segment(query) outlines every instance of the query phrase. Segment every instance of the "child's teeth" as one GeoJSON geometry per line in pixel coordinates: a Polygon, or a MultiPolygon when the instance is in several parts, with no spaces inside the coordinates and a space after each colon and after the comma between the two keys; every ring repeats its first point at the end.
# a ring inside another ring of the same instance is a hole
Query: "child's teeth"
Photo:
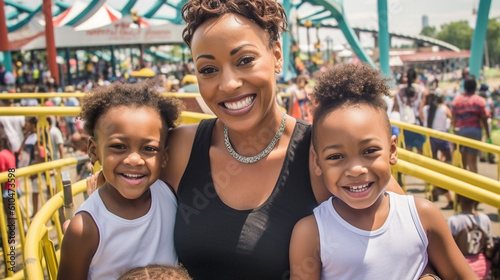
{"type": "Polygon", "coordinates": [[[349,187],[349,190],[352,192],[362,192],[366,190],[368,186],[368,184],[363,184],[365,185],[355,186],[349,187]]]}

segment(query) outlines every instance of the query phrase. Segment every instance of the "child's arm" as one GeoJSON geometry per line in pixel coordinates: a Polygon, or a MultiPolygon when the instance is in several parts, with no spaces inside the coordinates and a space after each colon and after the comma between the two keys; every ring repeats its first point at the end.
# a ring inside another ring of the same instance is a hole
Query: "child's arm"
{"type": "Polygon", "coordinates": [[[297,280],[319,280],[321,275],[321,264],[319,242],[319,235],[318,228],[313,214],[300,220],[295,226],[293,230],[290,245],[290,279],[297,280]]]}
{"type": "Polygon", "coordinates": [[[72,219],[68,228],[66,231],[62,242],[60,262],[57,279],[61,280],[63,279],[86,280],[88,277],[89,267],[94,254],[97,250],[99,239],[99,235],[97,227],[93,219],[88,213],[80,212],[72,219]]]}
{"type": "Polygon", "coordinates": [[[460,250],[458,248],[453,238],[450,230],[446,221],[437,207],[431,202],[425,199],[419,198],[415,198],[415,202],[420,219],[426,233],[429,242],[427,250],[429,261],[432,266],[436,270],[438,275],[443,279],[464,279],[462,280],[478,279],[477,275],[471,269],[460,250]]]}

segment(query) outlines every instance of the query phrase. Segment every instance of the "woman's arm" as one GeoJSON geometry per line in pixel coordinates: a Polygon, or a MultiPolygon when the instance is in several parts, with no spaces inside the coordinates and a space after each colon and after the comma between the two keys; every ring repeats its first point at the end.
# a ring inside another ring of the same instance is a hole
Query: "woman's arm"
{"type": "Polygon", "coordinates": [[[429,258],[429,262],[436,271],[439,276],[443,279],[461,279],[465,280],[474,279],[478,279],[477,275],[471,269],[460,250],[458,248],[452,236],[448,225],[438,208],[431,202],[425,199],[419,198],[415,198],[415,202],[420,219],[426,233],[429,242],[427,250],[429,258]]]}
{"type": "Polygon", "coordinates": [[[299,280],[319,280],[321,276],[321,266],[319,236],[318,228],[314,216],[311,215],[300,220],[295,226],[293,230],[290,245],[290,279],[299,280]]]}
{"type": "Polygon", "coordinates": [[[452,118],[452,114],[450,108],[448,106],[444,105],[445,107],[446,116],[451,119],[452,118]]]}
{"type": "Polygon", "coordinates": [[[89,267],[92,259],[97,249],[99,240],[99,235],[97,227],[94,221],[90,215],[84,212],[80,212],[72,219],[64,236],[61,247],[61,255],[57,279],[61,280],[65,279],[84,280],[88,278],[89,267]]]}

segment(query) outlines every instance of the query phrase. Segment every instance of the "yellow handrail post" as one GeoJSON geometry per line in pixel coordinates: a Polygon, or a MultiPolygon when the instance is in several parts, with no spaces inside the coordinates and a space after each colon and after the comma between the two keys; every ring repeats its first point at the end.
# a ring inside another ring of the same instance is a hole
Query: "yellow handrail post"
{"type": "MultiPolygon", "coordinates": [[[[57,214],[58,209],[63,206],[64,201],[63,196],[63,192],[59,192],[46,202],[34,218],[28,230],[26,241],[26,248],[24,257],[26,261],[26,274],[28,279],[43,279],[42,259],[41,250],[41,241],[47,229],[45,226],[46,222],[52,218],[54,214],[57,214]]],[[[82,180],[72,185],[72,195],[74,196],[86,190],[86,180],[82,180]]],[[[55,263],[50,259],[46,261],[48,267],[55,263]]],[[[44,245],[50,245],[49,243],[44,245]]],[[[56,261],[57,259],[57,253],[56,256],[56,261]]]]}
{"type": "MultiPolygon", "coordinates": [[[[422,155],[430,158],[434,158],[433,157],[430,140],[430,136],[428,135],[426,135],[426,139],[422,147],[422,155]]],[[[425,182],[424,187],[425,185],[424,189],[425,197],[432,197],[433,200],[434,198],[432,194],[432,191],[434,187],[433,185],[427,182],[425,182]]]]}
{"type": "Polygon", "coordinates": [[[54,244],[49,238],[48,233],[46,230],[44,236],[43,234],[42,243],[42,248],[44,255],[47,268],[50,280],[51,279],[55,279],[57,278],[57,274],[58,262],[55,249],[54,244]]]}
{"type": "MultiPolygon", "coordinates": [[[[15,250],[10,250],[10,245],[9,247],[10,241],[8,227],[6,221],[7,216],[2,215],[0,218],[0,227],[1,235],[3,242],[2,242],[4,261],[6,266],[7,276],[13,276],[14,272],[15,263],[16,261],[15,250]],[[13,253],[13,259],[11,260],[10,254],[13,253]]],[[[3,201],[3,199],[0,199],[0,206],[2,210],[3,214],[5,209],[3,201]]],[[[14,235],[15,237],[15,233],[14,231],[14,235]]]]}
{"type": "MultiPolygon", "coordinates": [[[[393,175],[395,177],[405,193],[407,192],[405,176],[403,173],[399,172],[394,169],[395,176],[393,175]]],[[[398,134],[397,140],[397,144],[399,148],[405,149],[406,148],[405,141],[404,133],[404,129],[400,129],[399,136],[398,134]]]]}

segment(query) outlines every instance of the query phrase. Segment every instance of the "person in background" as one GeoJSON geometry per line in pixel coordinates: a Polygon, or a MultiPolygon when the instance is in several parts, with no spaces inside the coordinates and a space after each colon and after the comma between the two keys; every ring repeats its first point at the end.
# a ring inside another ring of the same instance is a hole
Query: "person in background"
{"type": "MultiPolygon", "coordinates": [[[[46,158],[50,160],[50,155],[46,143],[43,146],[43,139],[47,139],[47,133],[40,130],[40,138],[37,134],[37,129],[38,119],[35,117],[30,117],[26,123],[25,128],[25,137],[19,150],[17,153],[19,155],[18,162],[18,167],[22,167],[42,163],[44,162],[46,158]],[[45,133],[45,137],[42,137],[41,133],[45,133]]],[[[39,206],[40,193],[41,187],[46,180],[46,173],[42,172],[40,178],[38,174],[30,175],[32,198],[32,213],[29,217],[33,217],[37,213],[39,206]]],[[[54,176],[51,174],[52,184],[55,186],[54,176]]]]}
{"type": "MultiPolygon", "coordinates": [[[[424,93],[424,100],[428,100],[427,104],[422,103],[420,109],[420,115],[425,126],[432,129],[445,133],[448,132],[451,120],[451,111],[444,103],[443,91],[439,88],[436,88],[432,94],[424,93]]],[[[431,137],[430,140],[432,155],[433,158],[451,164],[452,156],[451,143],[445,140],[433,137],[431,137]]],[[[453,199],[449,191],[434,185],[432,192],[432,200],[437,201],[439,195],[443,194],[449,203],[441,209],[446,210],[454,209],[453,199]]]]}
{"type": "MultiPolygon", "coordinates": [[[[0,172],[8,172],[13,174],[16,169],[16,160],[14,155],[10,146],[10,142],[5,132],[2,124],[0,122],[0,172]]],[[[19,189],[16,187],[19,186],[18,181],[15,177],[13,178],[9,176],[7,182],[1,184],[2,190],[4,209],[4,213],[6,213],[7,218],[11,218],[15,217],[13,209],[9,209],[9,198],[16,197],[16,189],[19,195],[19,189]]]]}
{"type": "Polygon", "coordinates": [[[492,244],[491,221],[487,215],[476,210],[478,202],[461,195],[457,195],[457,202],[460,206],[461,212],[449,217],[447,221],[452,234],[456,240],[460,232],[474,223],[480,227],[481,231],[476,231],[470,235],[468,247],[476,251],[474,254],[465,254],[466,259],[472,269],[480,279],[490,279],[488,277],[492,263],[486,258],[490,256],[490,251],[492,244]],[[481,238],[485,240],[485,242],[481,242],[481,238]]]}
{"type": "Polygon", "coordinates": [[[309,115],[306,107],[308,107],[308,101],[310,101],[309,95],[311,94],[311,89],[307,85],[309,82],[309,77],[304,74],[296,76],[295,83],[296,86],[290,91],[291,96],[287,113],[292,116],[304,120],[305,117],[309,115]]]}
{"type": "MultiPolygon", "coordinates": [[[[486,103],[486,110],[488,111],[489,115],[488,120],[487,118],[488,128],[491,133],[492,129],[492,121],[494,118],[494,114],[495,112],[494,107],[495,107],[491,92],[488,85],[483,83],[482,85],[481,83],[478,93],[478,95],[484,98],[486,103]]],[[[491,165],[495,163],[495,157],[493,153],[481,153],[479,158],[480,162],[484,162],[488,161],[491,165]]],[[[482,141],[486,141],[486,139],[484,135],[483,134],[482,141]]]]}
{"type": "MultiPolygon", "coordinates": [[[[24,129],[26,117],[22,116],[0,116],[0,123],[3,125],[5,133],[9,139],[10,145],[12,149],[11,151],[15,153],[19,150],[23,141],[24,137],[24,129]]],[[[13,102],[9,99],[0,99],[0,107],[11,107],[13,102]]]]}
{"type": "Polygon", "coordinates": [[[55,125],[55,117],[51,116],[48,116],[47,119],[48,122],[50,127],[49,130],[50,140],[52,151],[52,159],[55,160],[64,158],[64,139],[62,133],[59,128],[55,125]]]}
{"type": "MultiPolygon", "coordinates": [[[[393,110],[398,111],[400,114],[401,121],[414,125],[422,125],[419,114],[419,110],[421,102],[424,102],[423,97],[425,87],[417,83],[417,73],[413,68],[407,69],[405,80],[406,83],[399,88],[398,92],[395,96],[395,100],[393,110]]],[[[422,147],[425,140],[425,136],[409,130],[404,130],[404,136],[406,149],[409,150],[416,149],[418,153],[422,154],[422,147]]]]}
{"type": "MultiPolygon", "coordinates": [[[[465,137],[480,141],[482,137],[482,128],[484,128],[486,136],[486,142],[491,143],[491,139],[489,127],[487,122],[489,114],[486,108],[486,103],[484,98],[476,94],[477,84],[474,75],[468,75],[464,82],[464,87],[465,91],[461,94],[456,96],[453,101],[451,112],[452,112],[452,121],[451,121],[455,134],[465,137]]],[[[464,168],[472,172],[477,173],[477,162],[479,150],[470,147],[460,146],[460,151],[462,154],[462,162],[464,168]]]]}

